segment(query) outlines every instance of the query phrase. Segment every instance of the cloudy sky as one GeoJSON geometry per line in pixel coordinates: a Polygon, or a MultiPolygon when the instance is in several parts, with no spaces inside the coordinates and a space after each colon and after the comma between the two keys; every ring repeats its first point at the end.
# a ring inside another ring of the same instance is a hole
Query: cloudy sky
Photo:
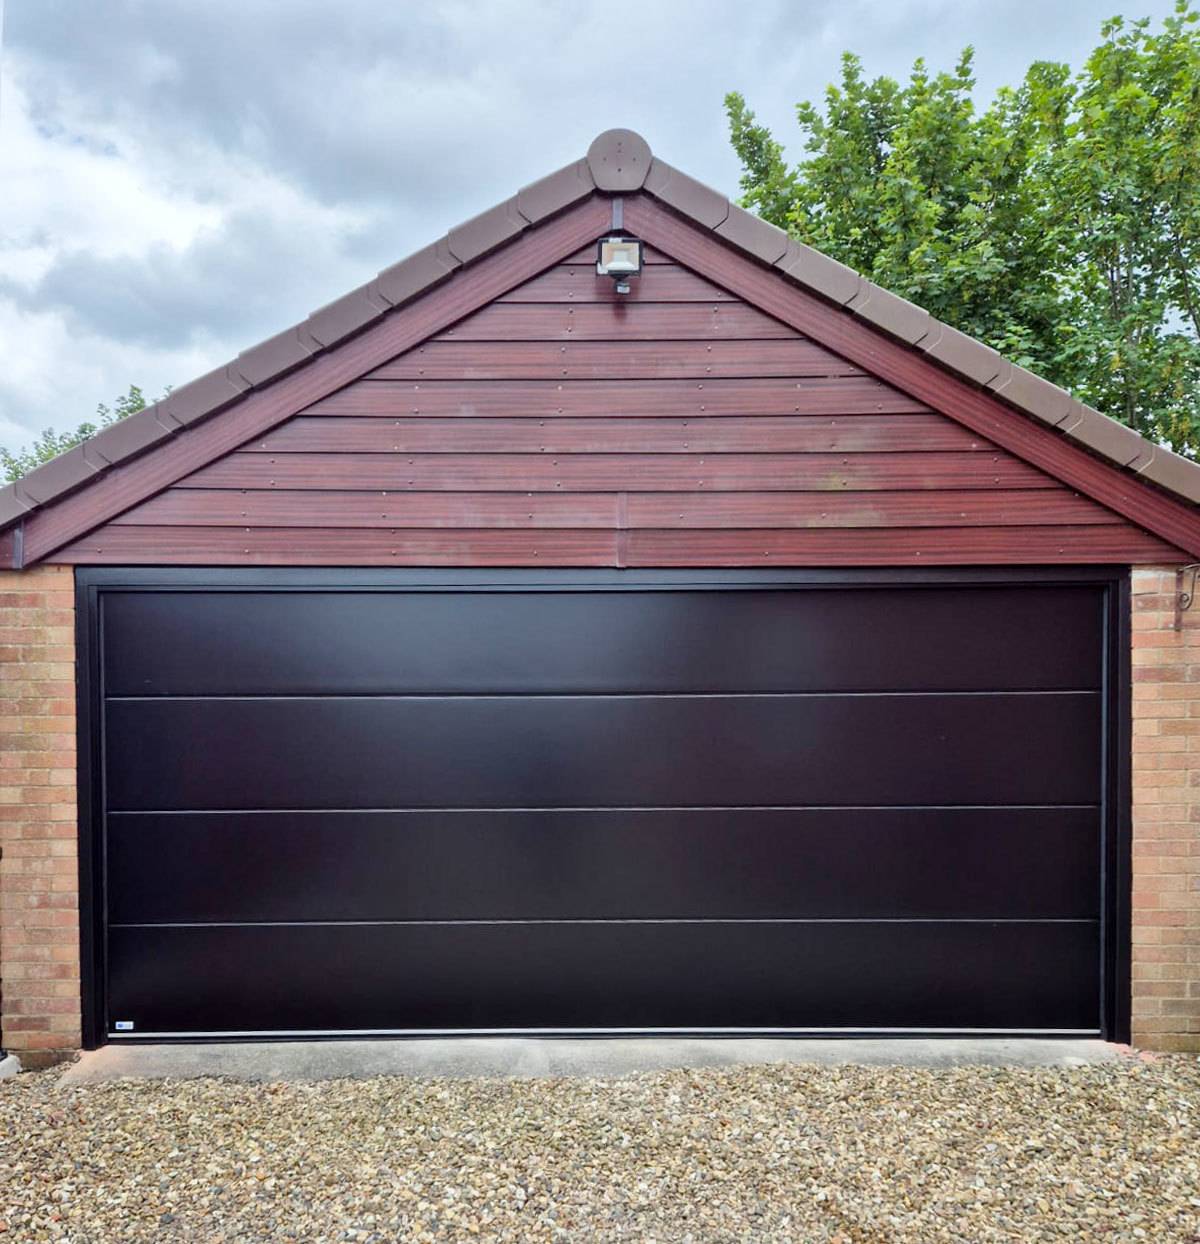
{"type": "MultiPolygon", "coordinates": [[[[658,155],[727,194],[737,194],[738,167],[727,140],[722,98],[734,88],[798,155],[794,103],[819,96],[847,48],[863,57],[868,73],[904,76],[917,55],[937,69],[950,67],[963,45],[974,44],[981,102],[1040,57],[1081,65],[1118,0],[649,0],[631,6],[552,0],[6,0],[0,47],[0,445],[15,447],[46,426],[70,428],[137,382],[151,395],[196,376],[293,322],[537,177],[583,154],[596,133],[616,125],[638,129],[658,155]]],[[[1127,16],[1164,16],[1172,0],[1128,0],[1127,16]]]]}

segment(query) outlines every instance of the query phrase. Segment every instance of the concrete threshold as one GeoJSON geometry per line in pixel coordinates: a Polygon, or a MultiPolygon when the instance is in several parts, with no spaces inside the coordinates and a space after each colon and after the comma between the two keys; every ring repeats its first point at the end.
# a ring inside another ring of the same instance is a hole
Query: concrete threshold
{"type": "Polygon", "coordinates": [[[717,1068],[773,1063],[846,1064],[940,1068],[968,1065],[1070,1067],[1117,1060],[1124,1048],[1093,1039],[1010,1038],[946,1039],[942,1038],[872,1039],[712,1038],[663,1037],[631,1038],[425,1037],[421,1038],[114,1045],[83,1053],[61,1076],[64,1086],[124,1079],[179,1079],[220,1076],[246,1081],[301,1081],[388,1076],[432,1078],[499,1077],[538,1078],[613,1076],[672,1069],[717,1068]]]}

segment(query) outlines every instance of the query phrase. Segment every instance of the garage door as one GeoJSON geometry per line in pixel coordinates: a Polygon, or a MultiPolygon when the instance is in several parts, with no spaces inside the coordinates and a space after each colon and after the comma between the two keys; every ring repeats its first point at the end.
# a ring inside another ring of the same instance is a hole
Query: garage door
{"type": "Polygon", "coordinates": [[[143,586],[96,592],[98,746],[96,1007],[107,1035],[456,1030],[1100,1030],[1104,971],[1105,587],[1092,585],[785,586],[713,577],[703,586],[642,580],[631,588],[557,580],[283,588],[265,582],[202,588],[143,586]]]}

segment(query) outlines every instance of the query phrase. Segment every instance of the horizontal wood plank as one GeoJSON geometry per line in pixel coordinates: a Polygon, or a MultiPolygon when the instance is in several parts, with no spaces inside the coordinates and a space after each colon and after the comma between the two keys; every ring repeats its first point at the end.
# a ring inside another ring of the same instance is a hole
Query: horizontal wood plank
{"type": "Polygon", "coordinates": [[[1121,521],[1108,510],[1073,494],[1046,489],[841,492],[837,493],[731,492],[709,494],[635,493],[628,494],[626,522],[630,529],[884,528],[978,526],[1108,525],[1121,521]]]}
{"type": "Polygon", "coordinates": [[[514,289],[497,301],[503,303],[580,303],[587,302],[610,303],[651,301],[662,302],[737,302],[734,295],[678,264],[647,266],[642,275],[631,280],[629,294],[618,294],[610,277],[597,275],[594,263],[559,265],[514,289]]]}
{"type": "Polygon", "coordinates": [[[929,407],[894,388],[864,376],[794,379],[607,380],[455,381],[362,380],[310,406],[304,414],[376,416],[393,419],[406,416],[535,417],[567,415],[611,417],[825,415],[928,413],[929,407]]]}
{"type": "Polygon", "coordinates": [[[205,489],[174,489],[113,520],[115,526],[215,526],[444,528],[616,528],[618,524],[618,495],[614,493],[526,493],[346,491],[205,489]]]}
{"type": "Polygon", "coordinates": [[[1171,546],[1132,527],[994,527],[860,530],[631,531],[627,533],[575,530],[391,530],[335,528],[249,528],[143,527],[114,525],[65,547],[49,561],[83,564],[409,565],[696,567],[1044,563],[1104,563],[1117,558],[1152,563],[1171,546]]]}
{"type": "Polygon", "coordinates": [[[650,302],[569,306],[549,304],[506,304],[494,302],[438,335],[435,340],[503,341],[536,340],[654,340],[796,338],[796,331],[743,303],[672,303],[650,302]]]}
{"type": "Polygon", "coordinates": [[[618,538],[616,532],[576,530],[474,530],[470,531],[402,530],[396,532],[345,528],[257,528],[250,530],[223,528],[112,526],[62,549],[51,561],[85,564],[440,565],[616,566],[618,538]]]}
{"type": "Polygon", "coordinates": [[[453,491],[598,491],[767,490],[836,492],[887,489],[984,488],[1056,488],[1055,481],[1018,460],[989,454],[953,452],[921,454],[714,454],[710,455],[586,454],[546,455],[534,454],[270,454],[243,452],[231,455],[181,481],[181,488],[379,489],[453,491]]]}
{"type": "Polygon", "coordinates": [[[798,337],[791,339],[776,339],[673,342],[667,351],[656,342],[634,341],[502,342],[431,341],[401,355],[369,374],[366,379],[634,379],[779,376],[793,377],[862,375],[862,369],[808,340],[798,337]]]}
{"type": "Polygon", "coordinates": [[[427,492],[415,493],[295,490],[177,489],[156,497],[113,521],[116,526],[215,526],[445,528],[615,528],[622,523],[629,529],[814,528],[1120,524],[1118,517],[1082,497],[1052,490],[969,490],[845,493],[726,492],[722,493],[627,493],[622,517],[619,493],[534,493],[427,492]]]}
{"type": "Polygon", "coordinates": [[[921,565],[940,564],[1101,563],[1111,561],[1152,562],[1173,552],[1171,545],[1130,525],[1116,527],[1009,527],[931,528],[918,530],[694,531],[632,531],[628,537],[628,566],[646,567],[785,565],[921,565]]]}
{"type": "Polygon", "coordinates": [[[704,417],[685,419],[623,417],[483,418],[408,417],[393,419],[353,416],[298,417],[245,448],[251,452],[365,452],[480,453],[491,452],[690,453],[733,452],[932,452],[936,451],[991,452],[986,442],[941,416],[897,414],[838,417],[704,417]]]}

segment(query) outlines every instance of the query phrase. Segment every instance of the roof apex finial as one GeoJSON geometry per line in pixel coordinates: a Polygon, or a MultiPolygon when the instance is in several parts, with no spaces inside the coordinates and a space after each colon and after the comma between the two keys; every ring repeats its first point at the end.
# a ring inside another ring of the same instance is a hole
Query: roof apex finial
{"type": "Polygon", "coordinates": [[[649,170],[652,156],[648,143],[638,134],[631,130],[618,128],[605,131],[592,142],[587,154],[587,161],[597,190],[619,192],[637,190],[643,185],[649,170]]]}

